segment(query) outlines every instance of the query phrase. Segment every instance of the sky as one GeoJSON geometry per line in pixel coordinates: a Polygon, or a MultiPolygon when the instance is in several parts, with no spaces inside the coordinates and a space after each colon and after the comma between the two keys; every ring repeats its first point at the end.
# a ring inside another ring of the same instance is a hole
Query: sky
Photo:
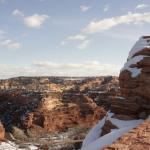
{"type": "Polygon", "coordinates": [[[113,75],[118,75],[120,70],[126,61],[129,51],[140,36],[149,35],[150,29],[149,27],[150,23],[150,0],[128,0],[124,1],[120,0],[0,0],[0,78],[7,78],[19,76],[90,76],[113,75]]]}

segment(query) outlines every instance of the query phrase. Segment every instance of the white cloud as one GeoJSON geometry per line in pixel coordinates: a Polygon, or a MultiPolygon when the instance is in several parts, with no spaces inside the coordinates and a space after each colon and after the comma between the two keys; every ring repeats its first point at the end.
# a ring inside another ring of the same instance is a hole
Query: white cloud
{"type": "Polygon", "coordinates": [[[110,9],[109,5],[105,5],[103,11],[105,12],[109,11],[109,7],[110,9]]]}
{"type": "Polygon", "coordinates": [[[81,34],[79,34],[72,36],[68,37],[68,40],[76,40],[74,41],[78,40],[76,41],[82,41],[86,39],[86,36],[81,34]]]}
{"type": "Polygon", "coordinates": [[[118,75],[121,67],[117,65],[109,64],[104,64],[97,61],[87,61],[79,63],[57,63],[46,61],[34,61],[32,65],[26,66],[19,66],[3,64],[0,64],[0,79],[3,78],[7,78],[21,76],[93,76],[112,75],[118,75]]]}
{"type": "Polygon", "coordinates": [[[31,16],[29,16],[24,18],[24,22],[26,26],[33,28],[40,28],[45,22],[48,18],[50,16],[46,15],[43,15],[35,14],[31,16]]]}
{"type": "Polygon", "coordinates": [[[25,16],[23,12],[17,9],[15,9],[12,13],[13,17],[14,16],[22,17],[21,18],[24,24],[28,27],[33,28],[37,28],[38,29],[42,27],[45,22],[49,17],[49,16],[45,14],[40,14],[42,15],[38,14],[34,14],[30,16],[25,16]]]}
{"type": "Polygon", "coordinates": [[[61,42],[61,45],[66,45],[68,42],[73,41],[77,41],[79,43],[78,48],[80,49],[84,49],[88,46],[89,42],[89,40],[87,40],[87,36],[82,34],[75,34],[77,35],[73,35],[68,37],[67,38],[66,40],[61,42]]]}
{"type": "Polygon", "coordinates": [[[80,10],[83,12],[89,11],[88,10],[92,7],[84,5],[80,5],[80,10]]]}
{"type": "Polygon", "coordinates": [[[148,7],[148,5],[146,4],[140,4],[136,6],[136,9],[143,9],[148,7]]]}
{"type": "Polygon", "coordinates": [[[21,48],[22,44],[12,39],[8,38],[8,37],[5,31],[1,30],[0,31],[0,46],[5,47],[9,49],[17,49],[21,48]]]}
{"type": "Polygon", "coordinates": [[[36,75],[36,70],[32,70],[34,69],[31,67],[27,67],[23,66],[25,67],[20,66],[22,67],[17,66],[4,64],[0,64],[0,69],[1,67],[0,72],[0,79],[4,79],[13,77],[22,76],[31,76],[36,75]]]}
{"type": "Polygon", "coordinates": [[[15,9],[12,13],[13,16],[19,16],[23,17],[24,16],[23,12],[17,9],[15,9]]]}
{"type": "Polygon", "coordinates": [[[51,70],[51,72],[55,72],[57,76],[61,71],[61,75],[78,76],[87,76],[104,75],[118,75],[120,68],[120,66],[109,64],[102,64],[97,61],[87,61],[80,63],[68,63],[60,64],[62,63],[57,63],[42,61],[37,61],[33,63],[39,70],[42,70],[47,72],[47,70],[51,70]],[[90,69],[90,73],[89,71],[90,69]]]}
{"type": "Polygon", "coordinates": [[[90,34],[100,32],[111,29],[111,28],[122,24],[139,23],[150,23],[150,12],[144,13],[131,13],[131,12],[127,14],[122,16],[116,17],[108,18],[101,20],[97,21],[93,21],[85,27],[82,31],[84,34],[90,34]]]}
{"type": "Polygon", "coordinates": [[[12,49],[17,49],[21,48],[22,44],[21,46],[21,43],[8,39],[7,39],[0,41],[0,45],[1,45],[7,48],[12,49]]]}
{"type": "MultiPolygon", "coordinates": [[[[69,36],[66,41],[67,42],[73,40],[71,41],[76,41],[80,42],[78,46],[79,49],[86,49],[90,42],[88,39],[89,35],[92,34],[102,32],[100,33],[105,33],[104,31],[108,30],[112,28],[123,24],[127,24],[142,25],[144,23],[150,23],[150,12],[142,13],[135,13],[129,12],[125,15],[110,18],[106,18],[98,21],[93,21],[88,24],[85,28],[81,29],[81,32],[75,35],[69,36]]],[[[113,32],[113,36],[118,37],[120,37],[116,32],[115,36],[113,32]]],[[[131,35],[130,34],[131,39],[135,38],[135,36],[131,35]]]]}
{"type": "Polygon", "coordinates": [[[90,42],[89,40],[85,40],[83,41],[82,41],[78,47],[80,49],[86,49],[90,42]]]}

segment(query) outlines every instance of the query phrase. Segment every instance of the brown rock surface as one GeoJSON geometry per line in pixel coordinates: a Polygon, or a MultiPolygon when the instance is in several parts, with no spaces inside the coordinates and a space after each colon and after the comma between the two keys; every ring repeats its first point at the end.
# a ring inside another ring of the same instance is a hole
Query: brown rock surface
{"type": "Polygon", "coordinates": [[[0,140],[3,140],[5,136],[5,131],[4,127],[2,123],[0,123],[0,140]]]}
{"type": "Polygon", "coordinates": [[[75,126],[80,125],[81,127],[85,127],[87,128],[98,122],[98,120],[104,116],[105,114],[105,110],[99,107],[89,98],[81,94],[82,95],[74,95],[70,96],[66,99],[60,100],[55,98],[49,97],[44,99],[36,110],[37,111],[32,112],[28,115],[24,121],[25,128],[28,129],[32,129],[38,126],[42,128],[46,131],[62,131],[75,126]],[[53,104],[54,105],[49,105],[49,104],[53,104]]]}
{"type": "Polygon", "coordinates": [[[150,100],[150,64],[150,48],[149,49],[148,44],[150,46],[150,40],[149,42],[150,37],[143,37],[142,40],[145,40],[145,44],[147,44],[147,45],[143,45],[143,41],[139,40],[138,42],[140,46],[141,44],[141,49],[138,50],[136,46],[137,49],[134,49],[138,51],[134,52],[134,53],[131,51],[133,54],[132,55],[130,54],[129,59],[127,63],[131,61],[137,57],[139,56],[143,56],[143,59],[139,59],[136,63],[130,64],[129,68],[136,69],[141,69],[141,74],[140,72],[137,76],[133,77],[131,71],[130,71],[127,69],[123,70],[120,74],[119,78],[121,91],[124,96],[139,96],[144,98],[150,100]]]}
{"type": "Polygon", "coordinates": [[[120,112],[121,111],[126,111],[121,113],[125,114],[127,113],[134,114],[138,114],[139,118],[144,118],[144,114],[143,116],[144,113],[146,118],[150,113],[150,56],[150,37],[148,36],[144,36],[137,42],[129,54],[128,60],[120,74],[119,79],[120,88],[122,95],[127,99],[121,103],[118,107],[118,104],[117,106],[113,104],[112,107],[113,110],[115,110],[115,112],[120,109],[120,112]],[[121,106],[124,105],[125,108],[123,109],[120,108],[124,108],[121,106]],[[135,72],[137,72],[136,76],[135,73],[135,72]]]}
{"type": "Polygon", "coordinates": [[[150,150],[150,120],[148,120],[146,121],[142,124],[137,127],[138,128],[133,129],[127,133],[125,134],[120,138],[112,144],[109,146],[101,150],[150,150]]]}
{"type": "MultiPolygon", "coordinates": [[[[147,37],[143,37],[138,41],[130,52],[129,55],[128,60],[124,67],[121,71],[119,78],[120,89],[121,93],[121,97],[114,97],[111,102],[111,110],[114,114],[113,118],[116,118],[122,120],[123,120],[146,119],[150,114],[150,56],[150,38],[149,36],[147,37]]],[[[126,134],[118,140],[111,145],[104,149],[102,150],[150,150],[150,120],[149,120],[144,123],[135,129],[131,130],[130,132],[126,134]]],[[[111,125],[107,123],[107,125],[106,123],[103,128],[104,132],[105,130],[109,131],[115,127],[111,125]]]]}

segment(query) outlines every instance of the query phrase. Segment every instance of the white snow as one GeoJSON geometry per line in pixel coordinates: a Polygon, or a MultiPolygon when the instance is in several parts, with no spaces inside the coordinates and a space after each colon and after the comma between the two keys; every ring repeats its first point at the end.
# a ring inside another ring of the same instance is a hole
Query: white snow
{"type": "Polygon", "coordinates": [[[17,145],[16,145],[12,142],[8,141],[10,142],[1,142],[0,145],[0,150],[22,150],[20,149],[19,149],[17,145]]]}
{"type": "Polygon", "coordinates": [[[133,64],[137,64],[136,63],[141,61],[144,57],[148,57],[149,56],[145,56],[141,55],[133,57],[136,53],[144,49],[145,48],[150,48],[150,41],[149,43],[150,38],[143,39],[145,38],[141,37],[136,43],[133,47],[129,53],[127,64],[126,62],[124,66],[121,70],[121,72],[125,70],[127,70],[131,72],[131,75],[133,78],[138,76],[141,72],[141,69],[136,67],[129,67],[133,64]]]}
{"type": "Polygon", "coordinates": [[[120,96],[116,96],[116,98],[123,100],[127,99],[125,98],[120,96]]]}
{"type": "Polygon", "coordinates": [[[125,70],[127,70],[131,72],[131,76],[133,77],[137,77],[141,72],[141,69],[137,68],[138,67],[131,68],[130,66],[137,63],[137,62],[141,62],[139,61],[143,60],[144,57],[148,57],[147,56],[141,55],[140,56],[136,56],[131,59],[127,62],[126,62],[124,66],[121,70],[121,72],[125,70]]]}
{"type": "Polygon", "coordinates": [[[143,120],[139,119],[141,120],[136,120],[126,121],[113,118],[110,118],[110,120],[112,123],[112,124],[116,125],[119,129],[127,127],[129,127],[133,128],[137,125],[143,122],[143,120]]]}
{"type": "Polygon", "coordinates": [[[37,147],[33,145],[27,145],[26,148],[19,148],[19,146],[14,143],[10,141],[6,141],[8,142],[1,142],[0,145],[0,150],[38,150],[38,147],[37,147]]]}
{"type": "Polygon", "coordinates": [[[83,142],[82,147],[86,147],[86,146],[94,141],[100,137],[102,131],[102,127],[103,127],[105,123],[106,117],[105,117],[100,121],[99,122],[99,123],[93,127],[87,135],[83,142]]]}
{"type": "Polygon", "coordinates": [[[150,40],[150,39],[144,39],[142,36],[136,43],[131,50],[129,54],[128,59],[130,59],[138,52],[145,48],[150,48],[150,43],[146,40],[150,40]]]}
{"type": "Polygon", "coordinates": [[[120,137],[125,133],[129,131],[129,130],[133,128],[129,127],[127,128],[122,128],[118,130],[115,130],[111,132],[110,133],[103,136],[104,137],[99,138],[90,144],[86,147],[84,147],[80,150],[101,150],[99,149],[103,148],[112,143],[120,137]]]}
{"type": "Polygon", "coordinates": [[[33,145],[29,145],[28,148],[31,150],[38,150],[38,147],[37,147],[33,145]]]}
{"type": "Polygon", "coordinates": [[[102,119],[102,123],[101,121],[92,129],[91,130],[85,139],[83,144],[81,150],[101,150],[99,149],[103,148],[112,143],[120,137],[125,133],[127,132],[138,125],[144,121],[142,120],[137,120],[125,121],[113,118],[112,119],[113,113],[108,112],[107,116],[102,119]],[[115,129],[111,130],[111,132],[101,137],[100,138],[101,131],[102,133],[102,128],[104,125],[106,120],[108,120],[118,127],[118,129],[115,129]]]}

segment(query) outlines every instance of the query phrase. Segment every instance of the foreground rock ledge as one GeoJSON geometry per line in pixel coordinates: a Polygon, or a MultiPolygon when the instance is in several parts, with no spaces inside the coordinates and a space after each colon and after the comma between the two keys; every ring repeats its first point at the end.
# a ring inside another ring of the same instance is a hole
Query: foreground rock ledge
{"type": "Polygon", "coordinates": [[[150,120],[145,121],[143,124],[142,124],[137,127],[138,128],[133,129],[129,132],[125,134],[115,142],[107,147],[101,150],[150,150],[150,120]]]}

